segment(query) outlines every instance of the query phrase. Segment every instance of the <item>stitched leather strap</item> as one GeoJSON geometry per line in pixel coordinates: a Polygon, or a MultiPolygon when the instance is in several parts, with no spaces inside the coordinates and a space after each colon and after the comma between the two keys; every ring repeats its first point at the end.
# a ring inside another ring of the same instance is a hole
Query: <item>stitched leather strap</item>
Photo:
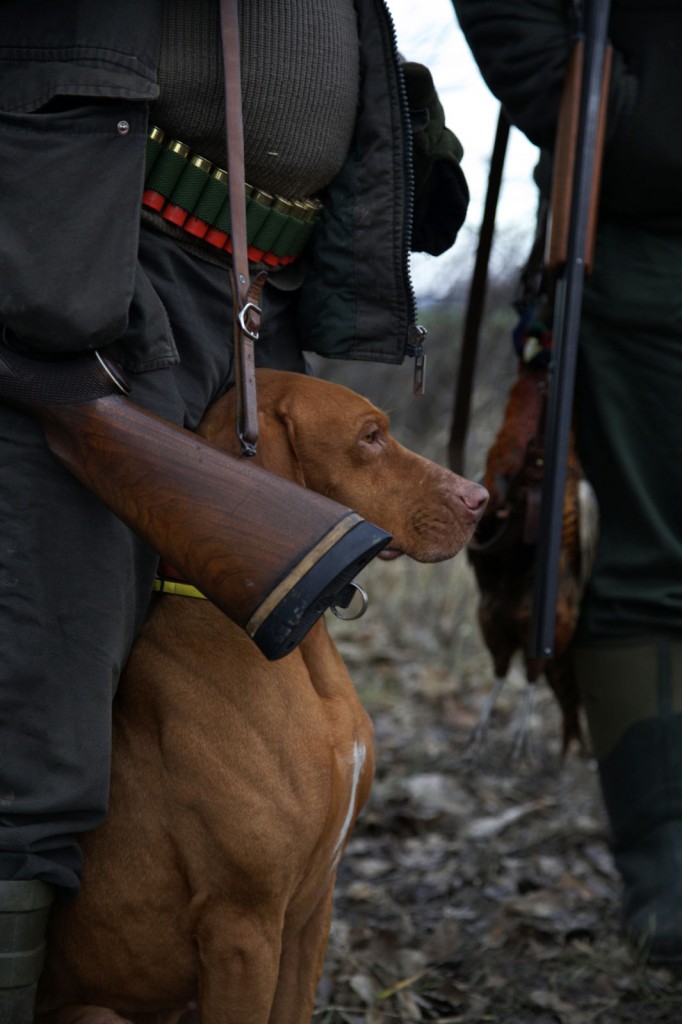
{"type": "Polygon", "coordinates": [[[254,343],[259,335],[261,316],[260,297],[268,276],[264,270],[258,273],[250,283],[241,308],[234,279],[235,275],[233,269],[231,276],[233,295],[234,328],[235,346],[235,375],[237,399],[237,430],[241,445],[241,455],[246,456],[255,456],[258,438],[258,418],[255,373],[254,343]]]}
{"type": "Polygon", "coordinates": [[[247,246],[244,153],[238,11],[237,0],[221,0],[220,9],[225,88],[229,199],[231,215],[232,262],[235,305],[234,340],[235,344],[235,380],[238,398],[238,434],[241,441],[243,455],[255,455],[258,436],[258,424],[255,373],[254,342],[257,338],[260,321],[260,307],[249,296],[250,285],[247,246]]]}

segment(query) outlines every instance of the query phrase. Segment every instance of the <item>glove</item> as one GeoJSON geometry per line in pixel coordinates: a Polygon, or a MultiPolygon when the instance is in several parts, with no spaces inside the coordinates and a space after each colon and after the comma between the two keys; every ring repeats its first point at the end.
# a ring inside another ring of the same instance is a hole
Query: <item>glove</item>
{"type": "Polygon", "coordinates": [[[404,62],[402,68],[412,123],[413,139],[413,167],[415,190],[415,203],[412,247],[414,251],[425,251],[438,256],[452,245],[465,218],[469,200],[468,186],[460,164],[464,150],[456,136],[445,124],[445,115],[428,68],[420,63],[404,62]]]}

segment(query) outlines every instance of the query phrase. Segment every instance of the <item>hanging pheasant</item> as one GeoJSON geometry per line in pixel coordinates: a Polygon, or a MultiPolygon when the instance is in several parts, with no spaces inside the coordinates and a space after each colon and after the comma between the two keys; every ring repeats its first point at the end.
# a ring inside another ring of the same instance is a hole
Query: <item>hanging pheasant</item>
{"type": "Polygon", "coordinates": [[[573,740],[584,742],[579,717],[580,698],[568,653],[578,618],[581,600],[594,560],[598,522],[596,498],[582,471],[571,435],[563,508],[563,525],[554,651],[554,658],[546,660],[528,657],[531,622],[534,564],[542,474],[542,438],[548,372],[536,350],[525,351],[526,363],[521,359],[519,373],[509,394],[502,424],[488,453],[483,481],[491,496],[468,553],[480,594],[478,616],[483,638],[493,660],[495,682],[475,734],[480,738],[484,734],[493,705],[516,654],[522,652],[529,688],[517,750],[529,739],[527,730],[534,685],[544,676],[561,708],[563,724],[563,751],[567,750],[573,740]]]}

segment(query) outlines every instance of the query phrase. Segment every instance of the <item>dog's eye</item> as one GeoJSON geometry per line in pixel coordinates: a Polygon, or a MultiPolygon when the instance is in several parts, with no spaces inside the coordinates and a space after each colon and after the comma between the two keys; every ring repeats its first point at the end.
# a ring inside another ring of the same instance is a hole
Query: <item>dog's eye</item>
{"type": "Polygon", "coordinates": [[[386,442],[386,432],[383,426],[378,420],[368,420],[361,424],[360,430],[357,436],[357,443],[364,452],[369,455],[375,455],[380,453],[384,449],[386,442]]]}

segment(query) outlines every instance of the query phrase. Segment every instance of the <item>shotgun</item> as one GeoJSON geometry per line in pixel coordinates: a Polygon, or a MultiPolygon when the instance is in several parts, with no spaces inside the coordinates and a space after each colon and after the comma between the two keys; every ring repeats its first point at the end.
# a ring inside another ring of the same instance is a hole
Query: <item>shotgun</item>
{"type": "Polygon", "coordinates": [[[46,362],[3,347],[0,351],[0,399],[40,419],[51,453],[115,514],[244,630],[271,661],[290,653],[330,605],[347,606],[350,580],[391,540],[390,535],[346,507],[229,454],[192,433],[134,405],[126,396],[130,389],[121,368],[100,353],[92,352],[63,361],[46,362]]]}
{"type": "Polygon", "coordinates": [[[553,353],[550,369],[541,503],[534,586],[530,656],[543,659],[553,655],[567,457],[571,429],[576,365],[585,272],[591,267],[605,126],[611,51],[607,40],[610,0],[591,0],[584,5],[584,40],[579,41],[568,69],[555,150],[555,188],[558,176],[568,175],[567,201],[563,208],[554,201],[548,261],[555,278],[553,353]]]}

